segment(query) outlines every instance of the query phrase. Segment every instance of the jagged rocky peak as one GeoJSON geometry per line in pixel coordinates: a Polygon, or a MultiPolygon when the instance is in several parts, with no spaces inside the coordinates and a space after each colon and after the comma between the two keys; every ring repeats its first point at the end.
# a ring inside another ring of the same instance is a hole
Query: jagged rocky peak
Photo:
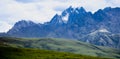
{"type": "Polygon", "coordinates": [[[108,11],[112,9],[111,7],[107,7],[102,10],[107,11],[108,11]]]}
{"type": "Polygon", "coordinates": [[[120,8],[118,7],[115,8],[107,7],[103,9],[100,9],[94,13],[94,17],[96,18],[97,16],[98,19],[102,19],[105,20],[102,18],[100,18],[104,16],[106,19],[107,14],[109,16],[110,15],[111,17],[113,13],[114,15],[112,16],[116,15],[120,15],[119,12],[120,14],[120,8]]]}
{"type": "Polygon", "coordinates": [[[67,23],[69,17],[69,13],[70,15],[74,10],[75,9],[71,6],[65,10],[61,13],[62,19],[64,22],[65,23],[67,23]]]}
{"type": "Polygon", "coordinates": [[[18,28],[30,26],[36,24],[34,22],[25,20],[20,20],[22,21],[15,22],[17,23],[13,26],[18,28]]]}
{"type": "Polygon", "coordinates": [[[74,9],[71,5],[70,7],[63,11],[61,15],[64,17],[65,16],[68,14],[72,13],[74,10],[74,9]]]}
{"type": "Polygon", "coordinates": [[[102,10],[107,12],[108,11],[110,11],[119,12],[120,10],[120,8],[118,7],[113,8],[109,7],[107,7],[102,10]]]}
{"type": "Polygon", "coordinates": [[[63,20],[67,22],[69,18],[70,15],[77,14],[86,14],[87,13],[85,9],[82,7],[73,8],[71,5],[70,7],[63,11],[61,15],[63,20]]]}
{"type": "Polygon", "coordinates": [[[65,10],[67,13],[70,13],[74,11],[74,8],[71,6],[65,10]]]}
{"type": "Polygon", "coordinates": [[[74,12],[79,13],[85,13],[87,11],[82,7],[73,8],[71,5],[70,7],[65,10],[62,12],[62,16],[66,16],[67,14],[76,13],[74,12]]]}
{"type": "Polygon", "coordinates": [[[64,22],[62,19],[61,15],[56,14],[49,23],[52,25],[61,24],[65,23],[64,22]]]}
{"type": "Polygon", "coordinates": [[[94,21],[92,18],[92,13],[90,12],[86,12],[86,10],[82,7],[76,7],[78,8],[74,8],[73,12],[69,14],[68,22],[67,23],[71,25],[76,25],[81,27],[82,26],[86,24],[84,23],[88,23],[88,20],[90,22],[94,21]]]}
{"type": "Polygon", "coordinates": [[[31,21],[23,20],[16,22],[14,26],[7,32],[8,34],[16,32],[21,30],[22,28],[31,26],[35,25],[35,23],[31,21]]]}
{"type": "Polygon", "coordinates": [[[104,18],[106,18],[107,17],[106,12],[105,12],[101,9],[98,10],[98,11],[93,14],[93,16],[95,20],[95,21],[100,22],[104,20],[104,18]]]}
{"type": "Polygon", "coordinates": [[[86,13],[86,11],[83,7],[79,7],[75,9],[75,12],[78,13],[86,13]]]}
{"type": "Polygon", "coordinates": [[[7,33],[15,32],[18,31],[23,28],[26,27],[32,26],[36,24],[37,23],[35,23],[31,21],[22,20],[15,23],[15,24],[7,33]]]}

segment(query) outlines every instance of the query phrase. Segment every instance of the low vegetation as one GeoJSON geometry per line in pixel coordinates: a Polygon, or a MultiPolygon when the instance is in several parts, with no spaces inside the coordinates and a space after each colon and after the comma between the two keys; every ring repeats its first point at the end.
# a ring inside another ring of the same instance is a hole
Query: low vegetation
{"type": "Polygon", "coordinates": [[[43,50],[33,49],[19,48],[5,47],[0,47],[0,59],[106,59],[108,58],[103,58],[88,56],[82,55],[69,53],[63,52],[59,52],[47,50],[43,50]]]}
{"type": "MultiPolygon", "coordinates": [[[[46,50],[44,51],[49,50],[63,52],[68,52],[69,55],[69,53],[73,54],[71,53],[78,54],[92,56],[96,57],[111,58],[119,59],[120,57],[120,52],[119,50],[110,48],[97,46],[89,44],[82,42],[70,40],[60,39],[53,38],[55,39],[49,38],[40,38],[42,39],[36,38],[20,38],[4,37],[0,37],[0,46],[2,46],[6,47],[5,49],[8,47],[15,47],[13,48],[9,48],[12,49],[16,49],[20,50],[18,49],[19,47],[21,51],[22,49],[25,50],[22,48],[32,48],[30,49],[24,49],[27,50],[38,49],[42,49],[43,51],[46,50]]],[[[30,52],[32,53],[27,52],[25,57],[27,57],[27,54],[30,58],[31,56],[28,54],[37,54],[35,53],[34,53],[30,52]]],[[[52,54],[52,52],[48,53],[51,54],[52,54]]],[[[55,55],[51,56],[51,59],[53,56],[55,55]]],[[[15,52],[14,50],[11,51],[15,52]]],[[[17,55],[16,53],[13,54],[17,55]]],[[[8,54],[9,55],[10,55],[9,57],[12,55],[8,54]]],[[[7,50],[8,52],[10,51],[8,50],[7,50]]],[[[19,53],[22,54],[22,53],[23,52],[19,53]]],[[[77,58],[74,56],[73,56],[73,57],[77,58]]],[[[4,48],[3,50],[5,51],[4,48]]],[[[59,57],[58,55],[57,57],[59,57]]],[[[60,58],[62,58],[61,56],[60,58]]],[[[1,57],[0,59],[2,59],[1,57]]],[[[22,57],[21,59],[23,59],[22,57]]],[[[24,56],[24,53],[23,54],[24,56]]],[[[46,55],[47,57],[47,54],[46,55]]],[[[71,57],[72,59],[72,56],[71,57]]]]}

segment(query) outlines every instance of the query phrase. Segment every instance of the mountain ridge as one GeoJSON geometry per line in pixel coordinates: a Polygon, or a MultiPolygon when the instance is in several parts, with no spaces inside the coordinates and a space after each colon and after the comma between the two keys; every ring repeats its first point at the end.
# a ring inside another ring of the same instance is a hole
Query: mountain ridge
{"type": "MultiPolygon", "coordinates": [[[[120,25],[119,27],[120,23],[120,8],[118,7],[114,8],[108,7],[103,9],[99,9],[99,10],[92,14],[91,12],[87,12],[83,7],[78,8],[74,8],[70,6],[70,7],[63,11],[61,15],[56,14],[51,20],[51,21],[44,24],[39,24],[33,23],[31,22],[29,27],[29,25],[27,21],[25,21],[22,23],[26,25],[21,25],[21,23],[20,22],[16,23],[14,27],[7,32],[7,34],[8,34],[14,37],[32,37],[30,38],[34,37],[38,38],[42,37],[59,38],[75,39],[77,40],[84,41],[87,36],[88,35],[100,29],[101,28],[105,29],[103,30],[105,31],[109,31],[111,34],[110,35],[116,34],[120,34],[120,29],[119,31],[120,25]],[[18,23],[22,26],[23,27],[21,27],[17,25],[18,23]]],[[[120,42],[118,42],[114,41],[114,43],[115,43],[119,44],[114,46],[119,46],[120,49],[120,42]]],[[[98,36],[98,38],[98,39],[96,39],[95,39],[97,43],[97,40],[99,39],[99,36],[100,35],[95,34],[95,36],[98,36]]],[[[119,41],[120,40],[120,36],[118,35],[118,36],[117,40],[119,41]]],[[[113,36],[107,41],[112,40],[113,37],[114,39],[114,36],[113,36]]],[[[89,42],[90,43],[94,44],[96,43],[89,42]]],[[[104,43],[102,43],[104,47],[105,46],[104,43]]],[[[85,42],[89,40],[91,39],[86,40],[85,42]]],[[[104,37],[104,34],[100,34],[103,35],[104,37]]],[[[107,39],[102,39],[105,40],[107,39]]],[[[111,43],[110,41],[109,43],[111,43]]]]}

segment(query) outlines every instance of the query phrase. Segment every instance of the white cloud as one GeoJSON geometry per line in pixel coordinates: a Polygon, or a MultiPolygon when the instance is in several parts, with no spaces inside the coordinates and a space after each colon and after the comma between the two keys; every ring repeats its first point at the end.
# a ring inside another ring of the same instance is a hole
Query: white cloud
{"type": "Polygon", "coordinates": [[[14,25],[14,23],[22,19],[29,20],[33,20],[31,21],[42,23],[48,21],[50,21],[53,16],[57,13],[59,13],[70,6],[78,7],[82,6],[86,9],[88,10],[86,11],[93,11],[93,12],[97,10],[108,6],[115,7],[120,7],[120,1],[118,0],[1,0],[0,3],[0,23],[2,26],[0,26],[0,32],[9,30],[10,27],[14,25]],[[3,24],[7,24],[5,28],[6,28],[6,30],[2,30],[2,29],[3,24]]]}
{"type": "Polygon", "coordinates": [[[12,26],[5,22],[1,21],[0,22],[0,32],[7,32],[8,30],[8,29],[12,28],[12,26]]]}

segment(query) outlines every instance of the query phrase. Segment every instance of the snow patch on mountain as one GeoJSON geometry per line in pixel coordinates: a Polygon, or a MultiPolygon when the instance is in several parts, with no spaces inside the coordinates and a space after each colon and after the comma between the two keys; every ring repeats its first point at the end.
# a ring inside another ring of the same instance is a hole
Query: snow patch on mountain
{"type": "Polygon", "coordinates": [[[95,31],[89,34],[92,35],[93,35],[99,32],[104,33],[110,33],[107,29],[103,28],[100,29],[95,31]]]}
{"type": "Polygon", "coordinates": [[[109,32],[107,29],[103,28],[98,31],[100,32],[109,32]]]}
{"type": "Polygon", "coordinates": [[[66,15],[62,17],[62,20],[66,23],[68,20],[69,14],[67,13],[66,15]]]}

